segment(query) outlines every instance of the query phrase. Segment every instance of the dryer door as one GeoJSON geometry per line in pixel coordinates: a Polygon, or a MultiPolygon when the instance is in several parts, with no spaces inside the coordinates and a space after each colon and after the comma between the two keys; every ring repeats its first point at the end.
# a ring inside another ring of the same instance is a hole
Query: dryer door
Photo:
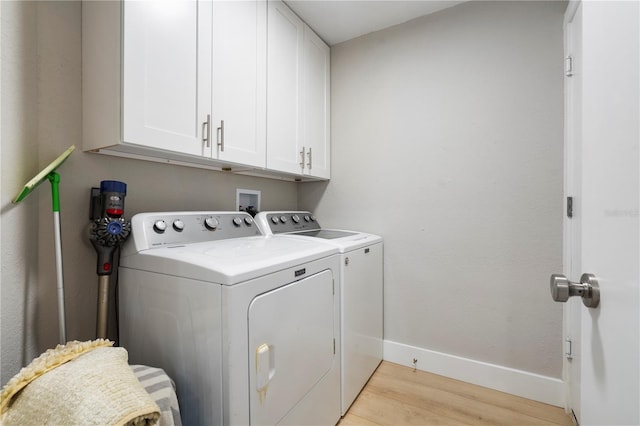
{"type": "Polygon", "coordinates": [[[276,424],[302,400],[331,369],[335,361],[334,310],[335,297],[333,287],[333,274],[327,270],[256,297],[249,306],[250,397],[251,424],[276,424]]]}

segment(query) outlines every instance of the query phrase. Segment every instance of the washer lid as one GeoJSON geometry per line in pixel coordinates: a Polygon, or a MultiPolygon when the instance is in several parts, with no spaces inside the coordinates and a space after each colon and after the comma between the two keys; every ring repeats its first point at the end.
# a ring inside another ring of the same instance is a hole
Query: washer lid
{"type": "Polygon", "coordinates": [[[248,280],[300,265],[338,253],[338,248],[312,239],[295,238],[284,235],[267,237],[248,237],[147,249],[131,255],[122,257],[120,263],[122,267],[149,271],[167,275],[172,275],[226,285],[233,285],[248,280]]]}
{"type": "Polygon", "coordinates": [[[382,237],[372,234],[356,231],[322,228],[316,218],[309,211],[276,211],[266,212],[264,211],[256,214],[255,221],[258,226],[265,235],[287,235],[317,239],[338,247],[342,253],[371,245],[371,244],[382,243],[382,237]]]}
{"type": "Polygon", "coordinates": [[[320,229],[318,230],[314,230],[298,232],[293,234],[294,235],[305,236],[326,239],[332,239],[348,237],[353,236],[358,234],[354,232],[336,230],[332,230],[320,229]]]}
{"type": "Polygon", "coordinates": [[[306,231],[279,235],[288,235],[293,237],[297,237],[301,239],[312,239],[323,242],[336,247],[343,253],[369,246],[373,244],[382,243],[383,241],[382,237],[372,234],[362,232],[331,229],[324,229],[313,231],[306,231]]]}

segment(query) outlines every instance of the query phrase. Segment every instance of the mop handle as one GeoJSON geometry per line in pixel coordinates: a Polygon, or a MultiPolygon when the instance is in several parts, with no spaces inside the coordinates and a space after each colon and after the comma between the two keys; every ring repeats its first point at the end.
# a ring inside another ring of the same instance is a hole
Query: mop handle
{"type": "Polygon", "coordinates": [[[64,292],[62,256],[61,235],[60,212],[60,205],[59,188],[60,176],[55,171],[48,174],[47,177],[51,184],[52,192],[52,205],[54,221],[54,241],[55,249],[56,269],[57,285],[59,328],[59,344],[65,344],[66,342],[65,303],[64,292]]]}

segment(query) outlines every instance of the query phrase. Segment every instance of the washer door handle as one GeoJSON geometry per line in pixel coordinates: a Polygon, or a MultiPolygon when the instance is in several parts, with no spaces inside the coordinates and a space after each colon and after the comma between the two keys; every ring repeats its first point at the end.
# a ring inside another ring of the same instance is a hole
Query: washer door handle
{"type": "Polygon", "coordinates": [[[599,282],[594,274],[585,273],[581,275],[580,283],[575,283],[568,280],[566,276],[559,274],[552,274],[550,280],[550,290],[553,300],[559,302],[566,302],[571,296],[581,296],[585,306],[591,308],[595,308],[599,305],[600,295],[599,282]]]}

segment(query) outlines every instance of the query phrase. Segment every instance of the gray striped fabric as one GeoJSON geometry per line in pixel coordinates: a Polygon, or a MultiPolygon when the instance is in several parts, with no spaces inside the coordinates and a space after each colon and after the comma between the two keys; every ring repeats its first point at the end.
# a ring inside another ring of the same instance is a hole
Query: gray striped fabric
{"type": "Polygon", "coordinates": [[[173,381],[169,377],[162,369],[143,365],[132,365],[131,367],[135,375],[142,385],[159,407],[161,412],[161,416],[158,425],[161,426],[182,426],[178,402],[173,381]]]}

